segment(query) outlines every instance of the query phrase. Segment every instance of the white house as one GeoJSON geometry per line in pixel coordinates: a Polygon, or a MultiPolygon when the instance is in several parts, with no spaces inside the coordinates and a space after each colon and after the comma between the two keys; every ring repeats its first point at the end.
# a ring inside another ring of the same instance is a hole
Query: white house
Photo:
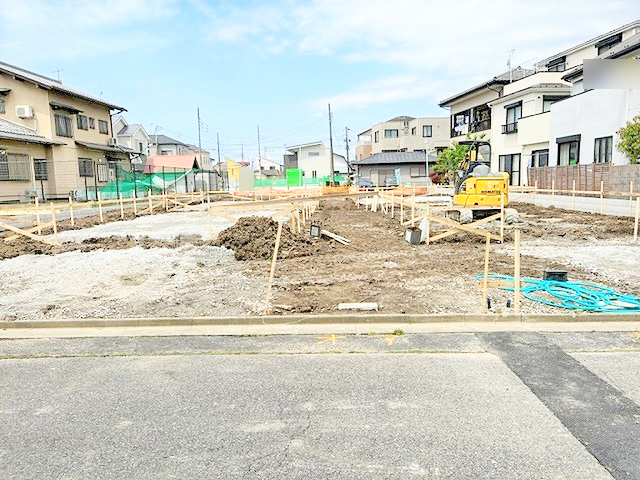
{"type": "MultiPolygon", "coordinates": [[[[564,79],[573,83],[572,96],[551,106],[551,143],[549,151],[549,165],[565,165],[599,163],[608,163],[612,165],[626,165],[630,160],[615,148],[618,138],[617,131],[640,113],[640,89],[594,89],[585,91],[583,84],[584,74],[583,69],[579,68],[565,75],[564,79]]],[[[640,31],[600,55],[598,59],[612,59],[637,58],[640,54],[640,31]]]]}
{"type": "MultiPolygon", "coordinates": [[[[305,179],[325,178],[331,174],[330,161],[331,156],[329,147],[325,147],[322,141],[286,147],[286,151],[290,153],[285,156],[285,168],[297,168],[301,170],[305,179]]],[[[346,176],[350,174],[350,169],[345,157],[334,152],[333,159],[334,175],[346,176]]]]}

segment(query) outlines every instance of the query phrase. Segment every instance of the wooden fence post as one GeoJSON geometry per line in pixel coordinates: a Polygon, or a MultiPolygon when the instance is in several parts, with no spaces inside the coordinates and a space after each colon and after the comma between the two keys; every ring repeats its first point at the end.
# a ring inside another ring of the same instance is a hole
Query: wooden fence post
{"type": "Polygon", "coordinates": [[[100,221],[102,223],[104,223],[104,219],[102,207],[101,198],[100,192],[98,190],[97,194],[98,198],[98,202],[100,221]]]}
{"type": "Polygon", "coordinates": [[[36,211],[36,217],[37,229],[38,235],[42,235],[41,226],[40,209],[38,196],[37,198],[37,195],[35,199],[36,211]]]}
{"type": "Polygon", "coordinates": [[[73,197],[69,196],[69,204],[70,216],[70,220],[71,226],[74,226],[75,224],[73,206],[72,202],[72,198],[73,197]]]}
{"type": "Polygon", "coordinates": [[[519,228],[516,228],[514,232],[514,300],[514,314],[520,314],[520,240],[521,232],[519,228]]]}
{"type": "Polygon", "coordinates": [[[487,315],[488,292],[488,284],[489,262],[490,243],[491,239],[487,234],[486,239],[484,261],[484,265],[483,288],[483,305],[482,312],[483,310],[483,315],[487,315]]]}
{"type": "Polygon", "coordinates": [[[269,313],[269,303],[272,285],[273,280],[275,273],[276,263],[277,257],[283,225],[283,221],[279,221],[277,231],[275,244],[270,272],[268,280],[267,289],[265,297],[264,308],[264,313],[267,314],[269,313]]]}
{"type": "Polygon", "coordinates": [[[576,207],[575,201],[575,198],[576,182],[574,178],[573,182],[572,195],[573,200],[572,201],[572,207],[574,211],[576,207]]]}
{"type": "Polygon", "coordinates": [[[54,239],[57,244],[58,241],[58,233],[57,226],[56,211],[53,202],[51,202],[51,209],[52,223],[54,235],[54,239]]]}
{"type": "Polygon", "coordinates": [[[602,216],[603,212],[603,203],[604,183],[602,180],[600,183],[600,205],[599,212],[602,216]]]}

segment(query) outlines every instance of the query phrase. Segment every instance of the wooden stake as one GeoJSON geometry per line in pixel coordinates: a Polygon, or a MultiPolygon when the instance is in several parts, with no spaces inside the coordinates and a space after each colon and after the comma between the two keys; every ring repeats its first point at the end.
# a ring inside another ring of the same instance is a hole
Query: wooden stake
{"type": "Polygon", "coordinates": [[[279,220],[275,243],[274,250],[268,282],[264,305],[264,313],[269,315],[269,304],[272,286],[273,279],[275,274],[276,263],[277,257],[283,225],[283,222],[279,220]]]}
{"type": "Polygon", "coordinates": [[[630,187],[629,206],[629,216],[632,216],[633,210],[633,188],[634,182],[632,181],[634,180],[630,181],[630,187]]]}
{"type": "Polygon", "coordinates": [[[75,224],[73,206],[72,202],[72,198],[73,197],[69,196],[69,200],[70,218],[70,222],[73,227],[75,224]]]}
{"type": "MultiPolygon", "coordinates": [[[[411,218],[415,218],[415,192],[412,196],[411,213],[411,218]]],[[[415,186],[414,189],[415,191],[415,186]]]]}
{"type": "Polygon", "coordinates": [[[426,226],[426,233],[425,240],[427,245],[431,244],[430,243],[430,205],[427,204],[427,212],[425,220],[426,226]]]}
{"type": "Polygon", "coordinates": [[[520,240],[521,232],[519,228],[516,228],[514,234],[515,234],[514,241],[514,314],[520,314],[520,247],[520,240]]]}
{"type": "Polygon", "coordinates": [[[504,210],[504,204],[505,202],[504,193],[505,192],[501,193],[501,199],[500,214],[501,212],[500,221],[500,234],[501,242],[505,241],[504,240],[504,223],[505,219],[504,210]]]}
{"type": "Polygon", "coordinates": [[[391,203],[392,201],[391,210],[391,218],[394,218],[395,214],[395,196],[393,190],[391,193],[391,203]]]}
{"type": "Polygon", "coordinates": [[[98,200],[99,214],[101,223],[104,223],[103,211],[102,208],[101,197],[100,192],[97,192],[98,200]]]}
{"type": "Polygon", "coordinates": [[[36,210],[36,219],[38,235],[42,235],[41,226],[40,209],[38,196],[35,198],[36,210]]]}
{"type": "Polygon", "coordinates": [[[634,242],[638,242],[638,235],[640,216],[640,196],[637,196],[636,199],[635,219],[634,230],[634,242]]]}
{"type": "Polygon", "coordinates": [[[51,209],[52,223],[54,235],[54,240],[57,244],[58,242],[58,234],[56,216],[56,211],[53,202],[51,202],[51,209]]]}
{"type": "Polygon", "coordinates": [[[603,191],[604,183],[605,182],[601,181],[600,195],[600,204],[599,212],[602,216],[603,212],[603,191]]]}
{"type": "Polygon", "coordinates": [[[573,198],[572,203],[572,207],[574,211],[576,207],[575,200],[575,189],[576,191],[575,185],[576,187],[576,182],[574,179],[573,181],[572,196],[573,198]]]}
{"type": "Polygon", "coordinates": [[[400,207],[401,211],[400,216],[400,222],[401,224],[404,220],[404,196],[401,196],[400,199],[400,207]]]}
{"type": "Polygon", "coordinates": [[[148,201],[150,214],[154,213],[153,212],[153,204],[152,195],[152,191],[150,188],[148,191],[148,201]]]}
{"type": "Polygon", "coordinates": [[[119,199],[120,209],[121,219],[124,219],[124,214],[123,197],[121,192],[119,195],[119,199]]]}
{"type": "Polygon", "coordinates": [[[491,239],[487,235],[486,239],[484,262],[483,290],[483,306],[482,310],[484,315],[488,314],[487,313],[488,289],[489,258],[490,246],[491,239]]]}

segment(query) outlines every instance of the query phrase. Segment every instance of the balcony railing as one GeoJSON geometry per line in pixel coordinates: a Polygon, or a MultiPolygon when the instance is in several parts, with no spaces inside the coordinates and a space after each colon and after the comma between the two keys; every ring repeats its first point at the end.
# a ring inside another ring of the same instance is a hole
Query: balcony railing
{"type": "Polygon", "coordinates": [[[507,134],[516,133],[518,130],[517,126],[517,122],[513,123],[510,123],[502,125],[502,132],[503,134],[507,134]]]}
{"type": "Polygon", "coordinates": [[[486,120],[473,122],[470,124],[463,124],[460,128],[456,130],[455,128],[451,129],[451,137],[466,135],[468,133],[475,133],[491,129],[491,118],[486,120]]]}

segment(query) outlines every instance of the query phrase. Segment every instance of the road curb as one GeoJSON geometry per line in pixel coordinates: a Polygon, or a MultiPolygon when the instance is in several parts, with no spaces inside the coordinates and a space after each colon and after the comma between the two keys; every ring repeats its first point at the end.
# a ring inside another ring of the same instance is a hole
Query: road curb
{"type": "Polygon", "coordinates": [[[144,318],[48,320],[28,321],[0,321],[0,329],[61,328],[96,328],[119,327],[198,326],[293,325],[324,324],[341,324],[398,323],[413,324],[436,323],[470,323],[474,322],[501,323],[542,323],[557,322],[564,323],[587,322],[640,322],[640,314],[574,314],[488,315],[442,314],[396,314],[296,315],[285,315],[230,317],[188,317],[180,318],[166,317],[144,318]]]}

